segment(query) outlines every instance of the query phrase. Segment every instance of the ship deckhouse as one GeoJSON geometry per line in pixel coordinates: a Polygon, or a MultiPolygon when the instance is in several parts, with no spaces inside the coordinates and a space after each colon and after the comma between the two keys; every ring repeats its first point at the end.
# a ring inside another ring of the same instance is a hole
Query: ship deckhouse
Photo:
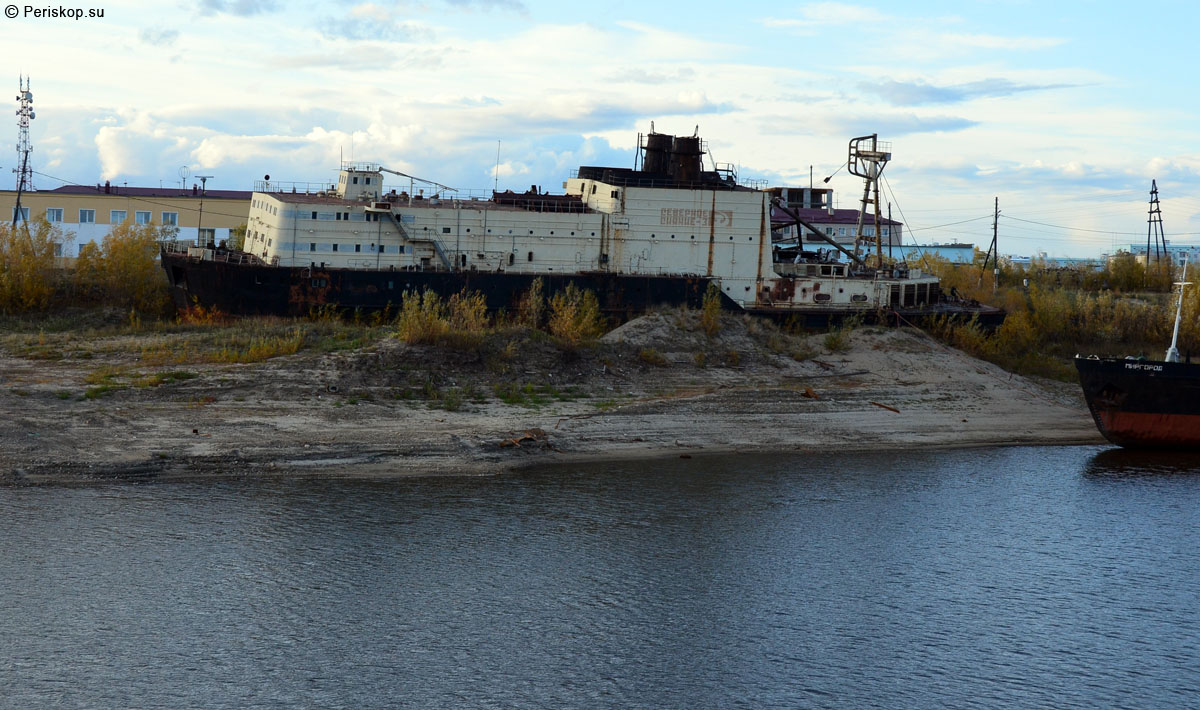
{"type": "MultiPolygon", "coordinates": [[[[872,279],[847,279],[847,264],[837,264],[797,270],[792,264],[775,264],[771,236],[772,193],[740,185],[730,167],[704,170],[704,146],[699,138],[650,133],[643,144],[641,169],[584,166],[563,184],[563,195],[549,195],[535,187],[524,193],[494,192],[489,199],[461,196],[445,186],[418,180],[375,164],[345,163],[336,184],[319,186],[260,183],[253,195],[243,250],[271,266],[361,270],[467,272],[525,275],[597,274],[698,277],[714,281],[728,298],[744,308],[842,304],[859,309],[863,303],[906,300],[889,292],[889,286],[872,279]],[[407,189],[384,188],[384,172],[409,178],[407,189]]],[[[936,295],[926,287],[923,300],[936,295]]]]}

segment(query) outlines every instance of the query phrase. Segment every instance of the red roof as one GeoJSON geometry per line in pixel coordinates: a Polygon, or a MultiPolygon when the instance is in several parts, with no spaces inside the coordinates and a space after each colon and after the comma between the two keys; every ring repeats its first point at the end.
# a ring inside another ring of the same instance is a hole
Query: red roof
{"type": "MultiPolygon", "coordinates": [[[[833,224],[857,224],[859,212],[857,209],[835,209],[831,216],[825,208],[801,208],[793,210],[804,220],[814,224],[828,225],[833,224]]],[[[791,219],[781,210],[774,208],[772,214],[772,220],[778,222],[787,222],[791,219]]],[[[881,216],[880,225],[900,225],[903,223],[881,216]]],[[[874,224],[873,215],[868,214],[864,220],[864,224],[874,224]]]]}
{"type": "MultiPolygon", "coordinates": [[[[82,185],[65,185],[51,190],[39,190],[38,193],[81,194],[106,194],[133,197],[182,198],[197,198],[201,196],[199,187],[194,192],[190,189],[184,190],[177,187],[150,188],[144,187],[129,187],[121,185],[109,185],[107,194],[105,185],[90,186],[82,185]]],[[[206,189],[203,197],[215,199],[224,199],[247,200],[251,199],[252,191],[206,189]]]]}

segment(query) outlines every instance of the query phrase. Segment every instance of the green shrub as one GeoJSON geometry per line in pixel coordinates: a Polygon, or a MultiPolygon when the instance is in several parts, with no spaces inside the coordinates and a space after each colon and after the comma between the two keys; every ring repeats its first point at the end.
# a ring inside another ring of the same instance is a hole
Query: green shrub
{"type": "Polygon", "coordinates": [[[598,299],[593,291],[580,289],[572,282],[564,289],[554,294],[550,301],[549,331],[565,347],[572,349],[596,339],[603,331],[603,321],[600,315],[598,299]]]}
{"type": "Polygon", "coordinates": [[[704,296],[699,319],[701,326],[707,337],[712,338],[720,331],[721,295],[716,283],[710,281],[704,296]]]}

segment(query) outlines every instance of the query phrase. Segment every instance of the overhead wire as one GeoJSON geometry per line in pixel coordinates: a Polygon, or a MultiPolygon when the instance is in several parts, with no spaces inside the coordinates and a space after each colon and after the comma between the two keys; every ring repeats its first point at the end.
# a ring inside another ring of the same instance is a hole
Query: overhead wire
{"type": "MultiPolygon", "coordinates": [[[[139,196],[122,193],[106,193],[143,203],[198,213],[201,209],[158,201],[139,196]]],[[[36,174],[62,182],[66,186],[92,188],[92,186],[79,184],[51,175],[37,171],[32,171],[36,174]]],[[[219,212],[205,208],[204,213],[228,217],[245,219],[246,215],[242,214],[232,214],[219,212]]],[[[214,196],[205,195],[209,199],[231,199],[214,196]]],[[[186,194],[179,197],[192,197],[186,194]]]]}

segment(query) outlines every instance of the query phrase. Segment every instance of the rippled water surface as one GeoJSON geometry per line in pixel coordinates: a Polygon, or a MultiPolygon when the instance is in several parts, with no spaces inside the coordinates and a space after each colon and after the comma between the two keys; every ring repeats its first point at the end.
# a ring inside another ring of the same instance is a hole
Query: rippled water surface
{"type": "Polygon", "coordinates": [[[755,707],[1195,707],[1200,694],[1200,459],[1066,446],[890,454],[701,458],[630,464],[574,466],[499,478],[141,484],[0,489],[0,706],[9,707],[755,707]]]}

